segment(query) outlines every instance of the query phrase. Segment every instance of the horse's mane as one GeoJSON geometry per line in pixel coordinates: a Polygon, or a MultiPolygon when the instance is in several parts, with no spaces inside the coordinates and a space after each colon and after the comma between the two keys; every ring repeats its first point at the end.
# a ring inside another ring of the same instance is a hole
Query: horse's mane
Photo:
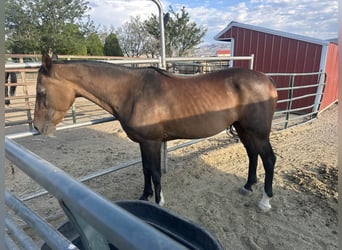
{"type": "Polygon", "coordinates": [[[101,64],[110,65],[114,65],[116,64],[112,64],[108,62],[103,61],[87,60],[82,59],[78,60],[63,60],[53,61],[53,64],[101,64]]]}
{"type": "Polygon", "coordinates": [[[164,76],[169,77],[171,77],[170,73],[167,71],[166,70],[151,66],[149,67],[147,67],[156,71],[164,76]]]}
{"type": "Polygon", "coordinates": [[[79,59],[81,60],[63,60],[53,61],[53,64],[85,64],[92,65],[90,64],[97,65],[110,65],[117,68],[131,70],[138,70],[151,69],[166,77],[170,78],[171,76],[169,72],[163,69],[158,68],[153,66],[146,67],[132,68],[120,65],[114,64],[112,64],[108,62],[102,61],[85,60],[79,59]]]}

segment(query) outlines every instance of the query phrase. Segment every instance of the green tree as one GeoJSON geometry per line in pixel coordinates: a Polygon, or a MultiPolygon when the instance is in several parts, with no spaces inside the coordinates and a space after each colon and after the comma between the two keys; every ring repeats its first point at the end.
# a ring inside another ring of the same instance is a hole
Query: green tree
{"type": "Polygon", "coordinates": [[[104,54],[104,46],[101,40],[100,39],[98,34],[94,33],[93,33],[89,35],[87,39],[87,55],[94,56],[103,56],[104,54]]]}
{"type": "MultiPolygon", "coordinates": [[[[187,13],[184,6],[180,11],[181,12],[176,13],[171,6],[169,8],[168,21],[165,25],[165,34],[166,52],[168,56],[184,56],[192,49],[197,45],[200,44],[207,31],[207,29],[203,27],[198,27],[196,23],[192,22],[188,12],[187,13]]],[[[156,38],[159,42],[160,32],[158,17],[153,14],[149,19],[145,21],[145,26],[148,32],[156,38]]]]}
{"type": "Polygon", "coordinates": [[[117,36],[113,33],[111,33],[106,37],[104,47],[104,54],[107,56],[123,56],[123,53],[121,48],[119,44],[117,36]]]}
{"type": "MultiPolygon", "coordinates": [[[[74,24],[66,24],[63,28],[63,36],[56,36],[55,39],[54,43],[57,45],[52,47],[54,48],[53,50],[50,46],[50,49],[58,54],[67,55],[87,55],[87,50],[86,41],[81,31],[80,31],[78,26],[74,24]]],[[[49,47],[47,47],[43,50],[47,51],[49,47]]],[[[44,42],[45,36],[41,38],[44,42]]],[[[47,40],[45,44],[46,44],[50,43],[47,40]]]]}
{"type": "Polygon", "coordinates": [[[147,31],[142,20],[140,16],[131,17],[129,21],[124,24],[117,30],[118,38],[124,54],[130,57],[138,57],[144,54],[148,56],[154,56],[156,47],[158,43],[147,31]]]}
{"type": "Polygon", "coordinates": [[[73,53],[80,54],[86,54],[86,42],[84,38],[86,34],[87,28],[91,23],[84,23],[85,14],[89,9],[87,0],[57,0],[53,1],[49,0],[6,0],[5,21],[7,44],[8,48],[15,52],[28,53],[36,53],[42,51],[52,51],[73,53]]]}
{"type": "Polygon", "coordinates": [[[6,49],[11,51],[14,53],[28,53],[37,51],[39,47],[39,30],[37,29],[38,21],[33,10],[33,5],[32,1],[28,0],[6,0],[5,5],[5,19],[6,49]]]}

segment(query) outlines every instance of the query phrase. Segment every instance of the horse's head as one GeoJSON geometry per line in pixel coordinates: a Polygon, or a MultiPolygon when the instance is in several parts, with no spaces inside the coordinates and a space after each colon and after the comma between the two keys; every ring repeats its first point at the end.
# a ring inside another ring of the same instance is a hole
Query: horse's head
{"type": "Polygon", "coordinates": [[[63,118],[65,114],[69,109],[75,99],[75,92],[70,83],[65,80],[61,65],[53,64],[53,61],[47,53],[42,56],[42,66],[40,67],[37,79],[36,94],[36,99],[34,117],[33,123],[37,130],[41,133],[46,135],[53,134],[56,126],[63,118]]]}

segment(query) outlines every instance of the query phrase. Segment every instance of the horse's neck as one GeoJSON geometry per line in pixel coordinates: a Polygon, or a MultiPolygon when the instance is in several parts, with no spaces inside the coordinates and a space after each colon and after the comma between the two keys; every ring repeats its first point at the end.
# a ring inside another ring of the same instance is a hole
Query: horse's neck
{"type": "Polygon", "coordinates": [[[119,116],[122,111],[130,107],[125,107],[130,104],[128,100],[130,93],[128,93],[136,88],[130,85],[136,84],[136,81],[129,79],[134,79],[134,73],[127,71],[121,71],[114,67],[110,72],[106,72],[99,68],[97,72],[92,74],[87,71],[87,77],[83,76],[79,76],[74,79],[77,96],[81,96],[85,98],[98,105],[110,113],[116,116],[119,116]],[[114,71],[118,71],[117,73],[114,71]]]}

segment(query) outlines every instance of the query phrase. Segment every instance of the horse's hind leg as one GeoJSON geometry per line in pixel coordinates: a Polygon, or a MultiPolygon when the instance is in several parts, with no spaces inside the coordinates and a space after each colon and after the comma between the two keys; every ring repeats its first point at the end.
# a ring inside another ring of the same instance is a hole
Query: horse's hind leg
{"type": "Polygon", "coordinates": [[[264,190],[266,194],[270,197],[274,196],[273,195],[272,186],[274,171],[274,166],[276,161],[276,157],[273,151],[272,147],[270,143],[269,138],[265,139],[256,139],[256,146],[262,159],[265,171],[265,186],[264,190]]]}
{"type": "Polygon", "coordinates": [[[160,164],[161,160],[161,142],[157,141],[145,141],[140,143],[140,147],[142,159],[144,178],[144,190],[142,196],[139,198],[142,200],[148,200],[148,196],[152,196],[153,193],[151,179],[152,179],[154,185],[155,195],[155,202],[160,205],[164,204],[163,196],[161,190],[161,168],[160,164]]]}
{"type": "Polygon", "coordinates": [[[260,129],[258,132],[246,129],[240,125],[241,124],[237,122],[233,124],[237,131],[242,142],[246,149],[249,159],[249,166],[248,177],[247,182],[243,188],[242,188],[240,193],[245,195],[252,193],[252,185],[257,182],[256,169],[257,171],[257,163],[258,155],[260,155],[262,160],[265,171],[264,192],[263,197],[257,207],[262,211],[268,211],[271,207],[269,201],[273,194],[272,185],[273,181],[274,169],[276,158],[271,145],[269,139],[268,133],[260,133],[260,129]]]}
{"type": "Polygon", "coordinates": [[[243,195],[249,195],[253,193],[252,187],[256,182],[257,184],[257,176],[256,176],[258,157],[258,153],[254,147],[252,138],[248,133],[248,131],[243,128],[238,122],[237,122],[233,124],[238,133],[239,137],[245,148],[246,149],[249,160],[248,178],[246,183],[242,189],[241,187],[240,193],[243,195]]]}
{"type": "Polygon", "coordinates": [[[258,152],[262,159],[263,164],[265,171],[264,191],[263,196],[261,201],[259,202],[258,207],[261,211],[267,211],[271,209],[271,205],[269,203],[270,198],[273,197],[273,191],[272,187],[274,172],[274,168],[276,160],[276,157],[274,153],[268,137],[266,138],[255,138],[254,143],[258,152]]]}

